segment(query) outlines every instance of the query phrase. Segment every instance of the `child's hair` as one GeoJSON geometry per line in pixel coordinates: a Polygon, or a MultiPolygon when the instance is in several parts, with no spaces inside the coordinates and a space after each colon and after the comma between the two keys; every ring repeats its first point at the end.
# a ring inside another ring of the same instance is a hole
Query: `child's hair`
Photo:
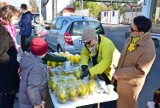
{"type": "Polygon", "coordinates": [[[155,108],[160,108],[160,88],[156,90],[155,90],[153,98],[153,100],[155,104],[155,108]]]}
{"type": "Polygon", "coordinates": [[[27,10],[27,5],[25,4],[21,4],[21,8],[24,10],[27,10]]]}

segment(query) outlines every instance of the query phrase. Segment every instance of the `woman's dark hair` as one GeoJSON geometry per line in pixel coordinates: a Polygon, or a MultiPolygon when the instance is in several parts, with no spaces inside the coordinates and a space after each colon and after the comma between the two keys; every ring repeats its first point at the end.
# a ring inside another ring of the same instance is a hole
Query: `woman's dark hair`
{"type": "Polygon", "coordinates": [[[150,19],[145,17],[146,16],[138,16],[134,18],[133,21],[133,22],[136,26],[139,32],[141,32],[141,31],[145,33],[149,31],[152,25],[152,23],[150,19]]]}
{"type": "Polygon", "coordinates": [[[27,10],[27,5],[25,4],[21,4],[21,9],[26,10],[27,10]]]}

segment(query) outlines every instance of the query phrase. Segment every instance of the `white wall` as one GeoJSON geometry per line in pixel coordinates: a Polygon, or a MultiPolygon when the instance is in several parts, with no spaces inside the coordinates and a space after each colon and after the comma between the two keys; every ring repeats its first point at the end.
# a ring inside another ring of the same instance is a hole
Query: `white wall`
{"type": "Polygon", "coordinates": [[[156,12],[155,17],[155,21],[158,20],[160,20],[160,7],[156,7],[156,12]]]}
{"type": "Polygon", "coordinates": [[[134,18],[135,17],[143,14],[141,13],[143,12],[125,12],[124,15],[124,23],[126,23],[131,24],[134,18]]]}
{"type": "Polygon", "coordinates": [[[49,1],[46,7],[46,20],[52,20],[53,18],[53,9],[52,8],[53,2],[54,1],[50,0],[49,1]]]}
{"type": "Polygon", "coordinates": [[[75,11],[75,15],[85,16],[89,16],[89,9],[84,9],[82,10],[77,10],[75,11]]]}
{"type": "Polygon", "coordinates": [[[60,12],[65,8],[69,6],[69,7],[73,7],[73,4],[74,0],[57,0],[57,16],[61,15],[60,12]]]}
{"type": "Polygon", "coordinates": [[[115,10],[113,11],[105,11],[101,12],[101,23],[114,24],[119,24],[119,10],[115,10]]]}
{"type": "Polygon", "coordinates": [[[151,6],[153,1],[151,0],[143,0],[142,3],[142,15],[147,16],[145,17],[150,18],[152,13],[151,14],[151,10],[152,6],[151,6]]]}

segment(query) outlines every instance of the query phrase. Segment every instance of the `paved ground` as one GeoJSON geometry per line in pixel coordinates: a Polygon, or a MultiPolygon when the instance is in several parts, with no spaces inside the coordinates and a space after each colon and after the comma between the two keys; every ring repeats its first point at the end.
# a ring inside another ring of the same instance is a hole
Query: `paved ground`
{"type": "MultiPolygon", "coordinates": [[[[160,65],[160,48],[156,48],[156,50],[157,56],[155,61],[152,67],[150,72],[147,77],[146,80],[145,84],[140,94],[140,96],[138,100],[138,108],[146,108],[146,105],[147,101],[151,101],[152,99],[154,90],[160,87],[160,80],[159,82],[160,77],[160,73],[159,69],[160,65]]],[[[118,25],[119,26],[115,25],[103,25],[107,34],[107,38],[108,36],[115,44],[119,51],[121,51],[122,48],[126,39],[124,35],[126,31],[127,32],[129,28],[129,26],[125,25],[126,26],[118,25]]],[[[19,102],[15,101],[15,107],[13,108],[19,108],[18,103],[19,102]]],[[[18,38],[18,43],[20,42],[18,36],[17,40],[18,38]]],[[[89,108],[87,105],[85,108],[89,108]]]]}

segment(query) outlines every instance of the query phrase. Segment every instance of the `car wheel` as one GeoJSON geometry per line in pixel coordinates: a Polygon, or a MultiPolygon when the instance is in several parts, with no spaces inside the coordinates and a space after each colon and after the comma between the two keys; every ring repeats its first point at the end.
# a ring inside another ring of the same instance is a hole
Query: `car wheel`
{"type": "Polygon", "coordinates": [[[57,49],[58,54],[59,52],[63,52],[63,51],[60,45],[59,46],[58,44],[57,49]]]}
{"type": "Polygon", "coordinates": [[[39,16],[36,16],[35,19],[34,19],[36,24],[39,24],[40,19],[39,16]]]}

